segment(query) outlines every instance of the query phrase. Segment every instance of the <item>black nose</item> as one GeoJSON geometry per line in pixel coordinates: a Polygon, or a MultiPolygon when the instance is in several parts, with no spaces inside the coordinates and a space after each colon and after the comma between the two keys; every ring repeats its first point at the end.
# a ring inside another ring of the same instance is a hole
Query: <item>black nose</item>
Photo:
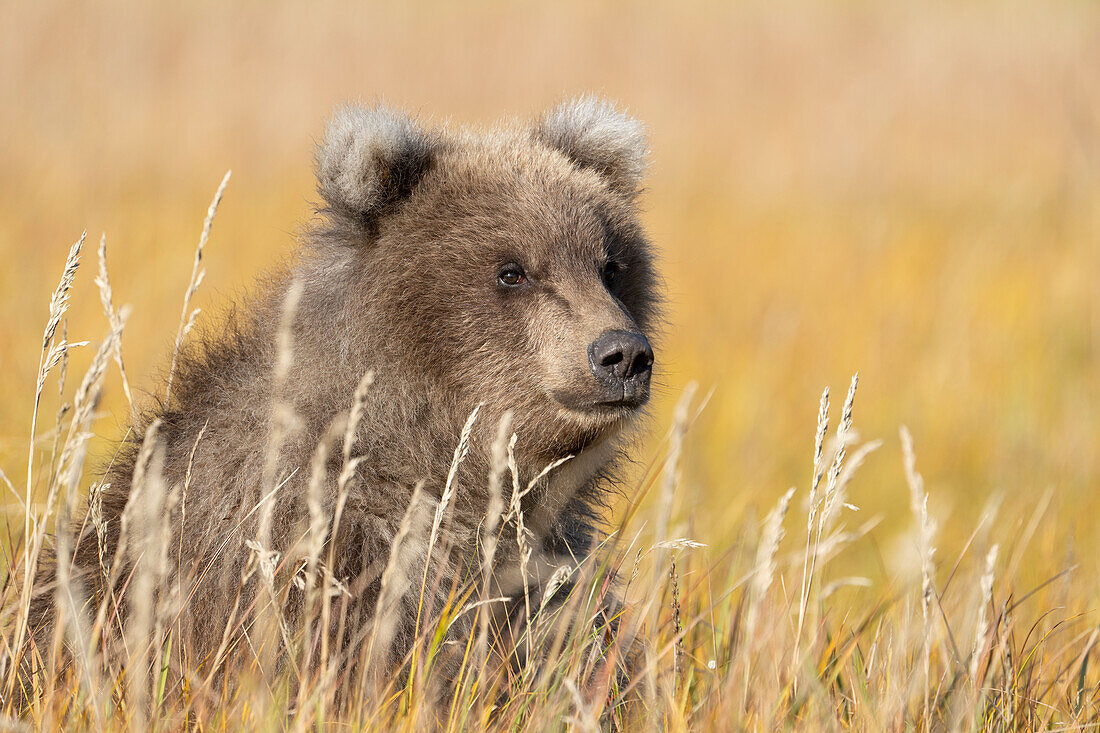
{"type": "Polygon", "coordinates": [[[589,346],[590,364],[593,372],[596,376],[615,384],[647,383],[649,378],[654,358],[653,352],[645,336],[641,333],[618,330],[613,330],[604,333],[589,346]]]}

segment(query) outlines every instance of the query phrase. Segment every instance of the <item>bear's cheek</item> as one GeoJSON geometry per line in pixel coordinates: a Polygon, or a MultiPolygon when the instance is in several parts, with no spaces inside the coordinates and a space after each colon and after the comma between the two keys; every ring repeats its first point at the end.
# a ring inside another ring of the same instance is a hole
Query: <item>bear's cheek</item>
{"type": "Polygon", "coordinates": [[[593,387],[587,353],[587,342],[583,320],[578,318],[576,313],[566,312],[552,302],[539,309],[527,323],[527,337],[536,367],[531,376],[538,381],[537,392],[557,402],[563,396],[583,398],[593,387]]]}
{"type": "Polygon", "coordinates": [[[460,291],[456,289],[425,311],[436,316],[409,326],[419,331],[416,341],[433,341],[434,349],[418,356],[416,363],[422,368],[440,373],[440,380],[480,401],[503,405],[529,404],[530,394],[541,392],[542,368],[538,358],[538,339],[533,337],[531,323],[535,319],[531,303],[518,302],[502,303],[494,301],[493,294],[471,288],[460,291]]]}

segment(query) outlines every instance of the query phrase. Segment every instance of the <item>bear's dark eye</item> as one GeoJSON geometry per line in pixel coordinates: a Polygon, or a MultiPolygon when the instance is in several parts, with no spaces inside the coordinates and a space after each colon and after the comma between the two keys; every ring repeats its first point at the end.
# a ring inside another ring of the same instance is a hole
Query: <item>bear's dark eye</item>
{"type": "Polygon", "coordinates": [[[620,267],[617,263],[610,261],[603,266],[601,274],[605,286],[611,287],[620,273],[620,267]]]}
{"type": "Polygon", "coordinates": [[[502,267],[498,274],[498,282],[502,285],[508,287],[516,287],[523,284],[527,281],[526,275],[521,267],[515,264],[507,264],[502,267]]]}

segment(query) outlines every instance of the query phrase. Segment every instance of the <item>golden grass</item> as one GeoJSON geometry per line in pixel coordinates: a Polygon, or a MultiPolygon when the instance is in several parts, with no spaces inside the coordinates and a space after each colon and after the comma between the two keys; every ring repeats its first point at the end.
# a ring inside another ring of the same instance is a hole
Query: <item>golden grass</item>
{"type": "MultiPolygon", "coordinates": [[[[203,261],[211,274],[184,310],[210,309],[288,246],[310,200],[309,146],[332,102],[383,95],[426,113],[487,120],[504,111],[527,115],[569,92],[596,88],[622,100],[651,125],[655,165],[646,199],[647,222],[664,257],[672,307],[659,355],[664,377],[651,440],[643,447],[608,555],[630,581],[630,615],[647,641],[650,719],[670,728],[973,728],[1074,729],[1097,723],[1095,663],[1100,452],[1100,303],[1094,281],[1100,269],[1100,106],[1096,7],[1075,2],[989,4],[685,4],[674,11],[568,1],[549,7],[481,3],[472,11],[431,3],[399,10],[337,3],[313,6],[191,6],[153,11],[124,2],[92,9],[12,4],[0,29],[0,87],[13,102],[0,106],[0,252],[5,321],[0,326],[0,464],[10,481],[2,621],[10,654],[26,589],[21,574],[54,523],[94,478],[92,466],[127,424],[128,394],[152,387],[156,369],[166,372],[201,212],[226,166],[236,172],[203,261]],[[101,353],[121,367],[102,375],[98,413],[79,418],[75,395],[43,385],[34,447],[26,440],[40,375],[34,363],[64,247],[84,230],[110,233],[111,273],[106,322],[89,278],[77,279],[53,342],[95,340],[56,364],[48,378],[85,373],[101,353]],[[812,433],[821,387],[842,385],[857,368],[862,381],[849,437],[812,433]],[[697,419],[673,419],[674,405],[692,379],[713,395],[697,419]],[[906,456],[895,434],[908,424],[917,448],[906,456]],[[859,447],[884,440],[852,476],[859,447]],[[690,424],[673,450],[665,426],[690,424]],[[124,324],[123,348],[100,348],[124,324]],[[90,417],[96,438],[76,442],[90,417]]],[[[262,716],[251,693],[215,705],[201,679],[187,694],[155,688],[153,672],[133,682],[93,655],[52,682],[51,694],[25,716],[31,724],[120,727],[138,711],[116,704],[126,684],[148,684],[146,714],[170,728],[189,716],[209,728],[335,725],[320,681],[310,681],[311,706],[291,708],[288,678],[262,716]]],[[[522,678],[493,723],[589,726],[600,711],[574,675],[585,661],[567,657],[551,680],[522,678]]],[[[389,707],[359,706],[344,721],[379,727],[422,721],[425,674],[397,682],[389,707]]],[[[477,637],[452,721],[478,727],[491,713],[465,705],[481,683],[477,637]]],[[[103,630],[93,617],[78,646],[103,630]]],[[[430,639],[419,659],[430,668],[430,639]]]]}

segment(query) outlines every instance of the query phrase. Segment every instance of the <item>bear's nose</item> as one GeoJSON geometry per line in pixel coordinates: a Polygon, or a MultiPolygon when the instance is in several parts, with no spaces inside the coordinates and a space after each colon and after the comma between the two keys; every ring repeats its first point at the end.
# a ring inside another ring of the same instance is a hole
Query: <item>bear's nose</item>
{"type": "Polygon", "coordinates": [[[621,330],[606,331],[589,346],[590,364],[593,372],[596,376],[615,384],[622,384],[648,382],[654,358],[653,352],[645,336],[640,333],[621,330]]]}

